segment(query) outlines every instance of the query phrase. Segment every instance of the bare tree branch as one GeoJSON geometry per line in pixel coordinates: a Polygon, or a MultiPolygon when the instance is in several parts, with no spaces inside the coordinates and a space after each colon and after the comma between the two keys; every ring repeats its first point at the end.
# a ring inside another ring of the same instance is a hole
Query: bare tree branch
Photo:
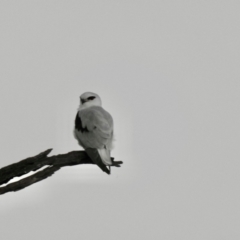
{"type": "MultiPolygon", "coordinates": [[[[46,157],[53,149],[49,149],[33,157],[28,158],[21,161],[2,168],[0,171],[0,185],[6,183],[13,178],[21,176],[30,172],[31,171],[35,171],[45,166],[49,166],[48,167],[30,176],[13,183],[11,183],[3,187],[0,187],[0,194],[2,194],[13,191],[17,191],[22,189],[26,187],[49,177],[61,168],[65,166],[71,166],[81,164],[94,164],[88,156],[85,151],[74,151],[64,154],[54,156],[46,157]]],[[[113,165],[111,166],[120,167],[121,161],[115,161],[112,157],[113,165]]]]}

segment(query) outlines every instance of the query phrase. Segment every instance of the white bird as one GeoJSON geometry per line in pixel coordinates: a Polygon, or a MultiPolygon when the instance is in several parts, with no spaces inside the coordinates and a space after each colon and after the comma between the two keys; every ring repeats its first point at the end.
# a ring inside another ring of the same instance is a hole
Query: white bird
{"type": "Polygon", "coordinates": [[[111,115],[107,111],[103,109],[100,97],[96,94],[91,92],[84,92],[80,97],[80,105],[76,116],[75,123],[74,136],[78,141],[80,145],[84,148],[88,155],[94,163],[98,165],[104,172],[110,174],[110,166],[114,164],[110,156],[110,152],[112,148],[113,136],[113,119],[111,115]],[[109,169],[106,167],[109,166],[109,169]]]}

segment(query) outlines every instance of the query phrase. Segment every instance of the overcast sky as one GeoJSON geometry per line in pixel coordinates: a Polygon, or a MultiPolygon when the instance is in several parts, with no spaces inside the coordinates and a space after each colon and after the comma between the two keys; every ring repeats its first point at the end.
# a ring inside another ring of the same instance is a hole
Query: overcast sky
{"type": "Polygon", "coordinates": [[[74,120],[79,103],[79,96],[86,91],[96,92],[101,96],[104,108],[113,115],[116,141],[112,156],[125,162],[121,168],[112,169],[112,174],[108,176],[95,166],[73,166],[62,169],[50,178],[14,193],[9,193],[0,196],[0,234],[6,240],[25,239],[41,240],[46,239],[130,240],[134,239],[195,240],[240,239],[240,199],[239,188],[240,176],[239,149],[240,131],[239,125],[240,119],[239,107],[240,99],[240,56],[239,1],[150,1],[101,1],[7,0],[2,0],[0,4],[0,102],[1,109],[0,128],[0,168],[28,157],[33,156],[49,148],[53,148],[51,155],[59,154],[82,149],[73,137],[74,120]]]}

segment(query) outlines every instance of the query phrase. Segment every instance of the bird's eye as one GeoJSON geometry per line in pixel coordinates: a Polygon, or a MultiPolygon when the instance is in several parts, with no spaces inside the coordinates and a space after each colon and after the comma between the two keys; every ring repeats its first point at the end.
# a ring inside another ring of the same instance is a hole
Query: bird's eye
{"type": "Polygon", "coordinates": [[[92,100],[96,98],[93,96],[87,98],[88,100],[92,100]]]}

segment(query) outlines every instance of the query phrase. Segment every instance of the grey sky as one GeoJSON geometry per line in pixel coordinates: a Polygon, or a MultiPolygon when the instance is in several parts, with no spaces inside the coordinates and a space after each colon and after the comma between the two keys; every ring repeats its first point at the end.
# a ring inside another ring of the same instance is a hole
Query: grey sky
{"type": "Polygon", "coordinates": [[[0,80],[0,100],[2,113],[0,120],[0,168],[53,147],[53,155],[80,149],[72,134],[74,119],[79,103],[79,95],[86,91],[96,92],[101,96],[104,108],[113,116],[116,136],[115,147],[112,154],[116,159],[125,161],[122,168],[112,170],[112,175],[108,176],[94,166],[76,166],[63,169],[48,179],[15,193],[9,193],[0,197],[1,227],[1,236],[8,240],[17,239],[84,239],[127,240],[138,239],[191,240],[240,239],[239,197],[240,117],[239,110],[240,95],[239,44],[240,40],[239,27],[239,1],[75,1],[31,0],[13,1],[0,1],[0,80]]]}

